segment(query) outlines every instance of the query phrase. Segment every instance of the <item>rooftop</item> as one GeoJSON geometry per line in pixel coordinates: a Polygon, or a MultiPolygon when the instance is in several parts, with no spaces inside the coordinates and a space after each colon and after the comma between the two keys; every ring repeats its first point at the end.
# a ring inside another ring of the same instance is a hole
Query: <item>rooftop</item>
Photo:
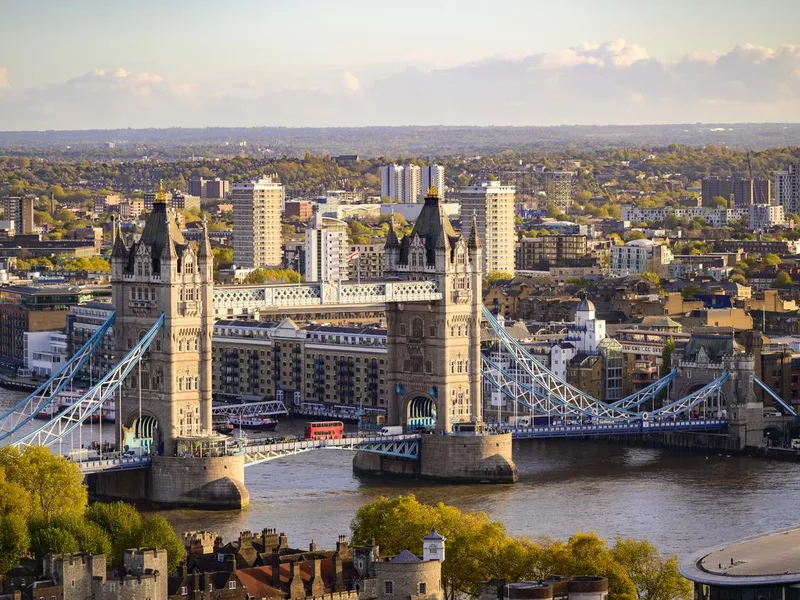
{"type": "Polygon", "coordinates": [[[779,583],[786,584],[800,582],[800,527],[789,530],[771,533],[716,547],[693,556],[682,563],[680,569],[684,576],[694,581],[719,585],[745,585],[779,583]]]}

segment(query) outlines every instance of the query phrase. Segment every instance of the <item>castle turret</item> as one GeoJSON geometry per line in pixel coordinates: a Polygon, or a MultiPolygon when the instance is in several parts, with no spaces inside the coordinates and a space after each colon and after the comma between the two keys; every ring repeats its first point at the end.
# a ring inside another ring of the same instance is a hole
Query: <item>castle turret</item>
{"type": "Polygon", "coordinates": [[[429,561],[433,560],[441,562],[445,561],[445,544],[446,538],[438,533],[434,526],[428,535],[423,538],[423,561],[429,561]]]}

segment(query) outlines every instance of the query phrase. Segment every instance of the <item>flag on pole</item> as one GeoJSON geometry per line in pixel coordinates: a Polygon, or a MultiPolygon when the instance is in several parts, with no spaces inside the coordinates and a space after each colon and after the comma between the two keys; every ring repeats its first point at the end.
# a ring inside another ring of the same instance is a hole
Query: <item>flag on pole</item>
{"type": "Polygon", "coordinates": [[[350,261],[358,259],[360,257],[360,253],[361,252],[357,251],[352,253],[346,257],[346,261],[350,261]]]}

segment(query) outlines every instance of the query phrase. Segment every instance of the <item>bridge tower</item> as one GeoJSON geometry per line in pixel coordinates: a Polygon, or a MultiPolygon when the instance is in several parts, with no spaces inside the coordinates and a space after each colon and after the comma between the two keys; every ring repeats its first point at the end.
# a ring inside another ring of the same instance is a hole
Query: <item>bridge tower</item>
{"type": "Polygon", "coordinates": [[[456,427],[470,422],[474,428],[482,425],[480,338],[481,306],[481,247],[474,222],[469,242],[455,231],[439,202],[438,192],[429,189],[422,209],[411,234],[399,241],[392,225],[388,234],[385,250],[387,277],[405,280],[434,280],[443,300],[426,302],[386,302],[388,382],[391,393],[388,418],[389,424],[400,424],[409,429],[429,429],[449,433],[456,427]]]}
{"type": "Polygon", "coordinates": [[[695,332],[687,343],[677,363],[678,374],[672,386],[670,397],[674,401],[687,396],[727,373],[728,377],[722,387],[718,398],[709,400],[707,410],[710,417],[725,416],[728,421],[729,448],[739,450],[749,446],[760,446],[763,436],[763,402],[758,399],[754,391],[755,357],[735,341],[733,334],[722,334],[714,332],[695,332]]]}
{"type": "MultiPolygon", "coordinates": [[[[431,187],[427,192],[422,209],[411,233],[399,241],[392,221],[385,246],[386,276],[407,281],[435,281],[441,300],[406,302],[396,299],[386,302],[387,339],[387,381],[390,392],[387,415],[388,425],[403,425],[405,431],[427,430],[446,435],[422,436],[419,471],[414,474],[435,478],[507,482],[517,480],[517,472],[511,456],[511,435],[483,435],[480,335],[482,297],[481,246],[474,218],[468,240],[454,230],[440,203],[438,191],[431,187]],[[470,437],[450,437],[454,431],[476,434],[470,437]]],[[[359,453],[354,462],[355,470],[381,472],[399,472],[404,469],[386,457],[380,458],[359,453]]]]}
{"type": "MultiPolygon", "coordinates": [[[[139,491],[144,490],[148,500],[166,504],[229,506],[245,505],[249,498],[243,484],[243,456],[227,456],[225,438],[213,432],[211,420],[212,388],[213,260],[205,223],[200,244],[187,244],[162,188],[158,193],[139,240],[127,247],[121,232],[117,232],[112,254],[112,293],[115,312],[115,359],[120,361],[163,313],[164,323],[145,356],[127,378],[116,398],[117,442],[120,448],[140,447],[155,454],[148,478],[139,491]]],[[[110,473],[97,491],[100,495],[129,497],[131,490],[119,490],[110,473]]]]}
{"type": "Polygon", "coordinates": [[[211,432],[211,339],[213,328],[213,260],[206,234],[197,248],[186,242],[162,190],[158,193],[140,239],[127,248],[121,234],[117,235],[112,254],[112,292],[115,311],[115,358],[119,362],[147,331],[163,311],[166,318],[146,357],[125,382],[117,408],[123,424],[139,439],[151,439],[158,454],[175,455],[177,438],[205,434],[211,432]]]}

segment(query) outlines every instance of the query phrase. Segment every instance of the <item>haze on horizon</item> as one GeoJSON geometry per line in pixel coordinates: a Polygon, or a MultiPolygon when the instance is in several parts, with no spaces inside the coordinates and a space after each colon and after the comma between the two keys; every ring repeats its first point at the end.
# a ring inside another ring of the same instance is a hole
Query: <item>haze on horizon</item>
{"type": "Polygon", "coordinates": [[[291,2],[287,0],[239,0],[226,4],[200,0],[122,2],[94,0],[20,2],[0,0],[0,130],[241,126],[494,125],[628,124],[708,122],[800,122],[800,3],[795,0],[675,0],[670,3],[574,0],[559,2],[499,0],[491,4],[474,0],[418,1],[381,5],[360,0],[291,2]]]}

